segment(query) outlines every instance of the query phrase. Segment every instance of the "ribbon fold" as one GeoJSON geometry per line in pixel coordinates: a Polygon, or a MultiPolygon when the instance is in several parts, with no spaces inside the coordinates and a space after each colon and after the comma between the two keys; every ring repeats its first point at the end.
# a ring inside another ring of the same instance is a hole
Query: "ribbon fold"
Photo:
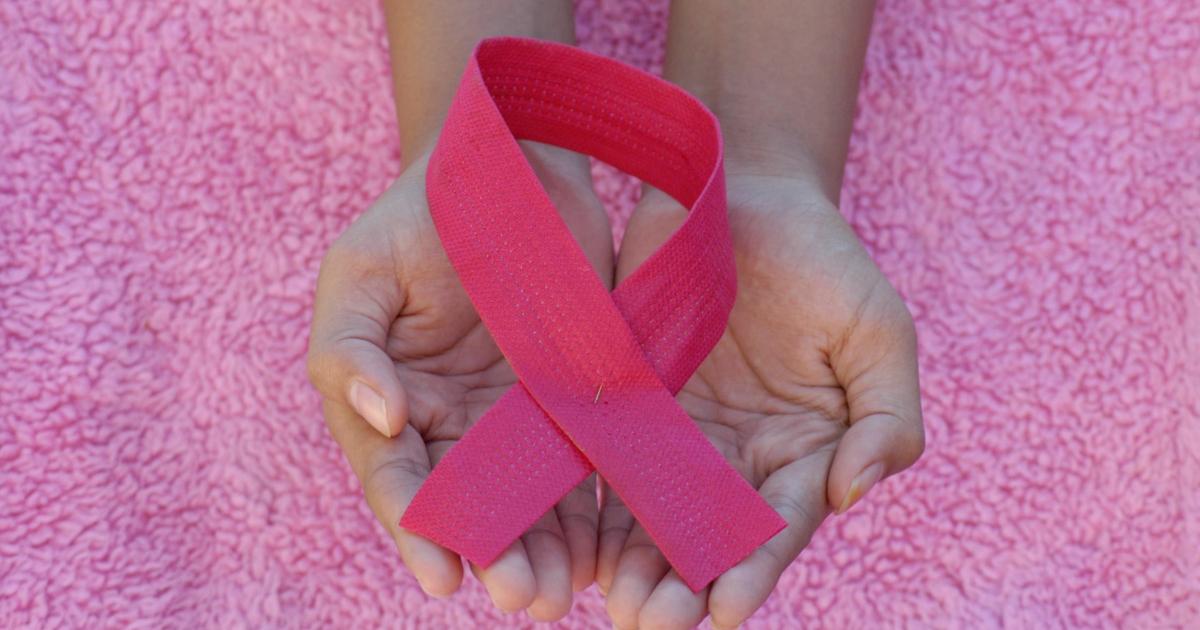
{"type": "Polygon", "coordinates": [[[723,334],[735,296],[736,280],[726,206],[720,130],[714,115],[686,92],[638,69],[568,46],[517,37],[482,40],[470,59],[427,169],[427,194],[434,223],[449,258],[479,315],[521,382],[509,389],[438,463],[402,517],[400,526],[431,539],[485,567],[594,469],[621,498],[690,588],[697,592],[787,525],[726,461],[673,398],[723,334]],[[518,146],[517,139],[535,140],[592,155],[663,190],[690,209],[678,231],[610,294],[590,266],[518,146]]]}

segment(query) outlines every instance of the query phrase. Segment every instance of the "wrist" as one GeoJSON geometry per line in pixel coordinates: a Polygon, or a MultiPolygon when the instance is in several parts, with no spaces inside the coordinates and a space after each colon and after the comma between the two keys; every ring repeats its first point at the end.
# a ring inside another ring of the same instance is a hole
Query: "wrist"
{"type": "Polygon", "coordinates": [[[774,176],[817,173],[820,165],[818,158],[805,144],[804,140],[785,122],[776,122],[752,115],[715,110],[721,129],[727,174],[769,175],[774,176]]]}
{"type": "Polygon", "coordinates": [[[837,2],[766,0],[746,3],[717,0],[694,0],[672,3],[664,76],[700,98],[716,114],[722,125],[729,171],[791,176],[797,172],[818,178],[825,195],[835,198],[839,192],[855,108],[858,83],[870,28],[873,2],[837,2]]]}
{"type": "Polygon", "coordinates": [[[767,124],[748,125],[742,126],[720,118],[725,149],[724,158],[724,168],[728,180],[786,179],[809,189],[836,204],[840,193],[841,169],[824,168],[821,160],[799,140],[788,137],[787,130],[767,124]]]}
{"type": "Polygon", "coordinates": [[[424,155],[432,149],[472,52],[482,39],[495,36],[516,36],[570,43],[574,43],[574,21],[570,0],[516,0],[505,2],[480,2],[476,0],[440,0],[436,2],[420,2],[384,0],[383,5],[387,26],[393,83],[393,91],[402,151],[406,167],[410,156],[424,155]]]}
{"type": "MultiPolygon", "coordinates": [[[[519,140],[518,143],[526,159],[534,170],[543,181],[549,178],[578,187],[586,186],[590,188],[592,184],[589,158],[584,155],[561,147],[529,140],[519,140]]],[[[401,171],[406,171],[416,163],[424,163],[435,148],[441,129],[422,135],[423,140],[404,152],[401,157],[401,171]]]]}
{"type": "Polygon", "coordinates": [[[844,163],[844,153],[835,154],[819,144],[797,119],[796,109],[785,104],[767,99],[747,97],[734,86],[723,85],[720,72],[687,82],[679,82],[682,87],[698,97],[716,116],[720,125],[724,150],[725,171],[727,176],[747,175],[794,178],[813,183],[829,198],[836,200],[839,194],[844,163]]]}

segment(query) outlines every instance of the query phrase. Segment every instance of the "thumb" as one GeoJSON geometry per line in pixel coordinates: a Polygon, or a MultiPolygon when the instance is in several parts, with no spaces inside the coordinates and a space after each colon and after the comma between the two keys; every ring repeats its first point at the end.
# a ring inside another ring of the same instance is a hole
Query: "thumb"
{"type": "Polygon", "coordinates": [[[840,441],[830,468],[827,485],[828,501],[838,514],[844,513],[884,477],[899,472],[915,463],[925,449],[919,394],[916,335],[911,317],[897,295],[893,306],[884,307],[888,313],[873,320],[862,320],[831,360],[835,371],[846,392],[850,426],[840,441]]]}
{"type": "Polygon", "coordinates": [[[392,360],[385,351],[390,326],[399,314],[403,302],[390,263],[375,266],[359,252],[346,252],[344,244],[335,243],[323,261],[318,281],[307,363],[310,380],[326,400],[347,405],[384,436],[398,435],[407,423],[407,399],[392,360]]]}

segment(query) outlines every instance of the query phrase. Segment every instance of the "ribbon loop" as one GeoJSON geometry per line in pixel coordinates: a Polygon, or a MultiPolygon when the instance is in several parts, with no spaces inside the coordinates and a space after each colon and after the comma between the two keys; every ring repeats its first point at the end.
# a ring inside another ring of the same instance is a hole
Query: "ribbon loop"
{"type": "Polygon", "coordinates": [[[427,193],[434,222],[449,258],[480,317],[520,379],[440,461],[400,521],[403,527],[426,536],[485,566],[595,468],[621,497],[688,585],[697,591],[783,528],[784,522],[724,459],[673,398],[723,333],[735,292],[733,257],[725,206],[720,134],[716,119],[698,101],[666,82],[619,63],[563,45],[508,37],[482,41],[469,63],[427,170],[427,193]],[[594,273],[518,147],[518,137],[549,143],[598,157],[662,189],[690,208],[688,219],[662,247],[610,295],[594,273]]]}

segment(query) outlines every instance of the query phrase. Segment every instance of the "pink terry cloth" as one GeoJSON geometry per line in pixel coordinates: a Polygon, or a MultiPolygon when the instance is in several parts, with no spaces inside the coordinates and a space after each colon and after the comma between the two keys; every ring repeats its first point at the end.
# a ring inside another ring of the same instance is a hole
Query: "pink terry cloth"
{"type": "MultiPolygon", "coordinates": [[[[425,597],[365,505],[352,474],[323,425],[303,364],[315,272],[329,242],[397,175],[399,161],[382,20],[377,3],[327,0],[150,2],[0,2],[0,627],[530,627],[527,617],[500,615],[474,579],[445,601],[425,597]]],[[[829,519],[748,628],[958,628],[1195,627],[1200,601],[1200,3],[934,0],[920,4],[884,1],[877,12],[842,203],[844,212],[913,310],[918,324],[928,449],[916,467],[884,482],[846,515],[829,519]]],[[[654,72],[661,68],[666,1],[580,2],[580,45],[654,72]]],[[[594,589],[581,595],[563,628],[608,628],[601,597],[594,589]]],[[[636,186],[599,166],[597,187],[621,218],[629,211],[636,186]]]]}

